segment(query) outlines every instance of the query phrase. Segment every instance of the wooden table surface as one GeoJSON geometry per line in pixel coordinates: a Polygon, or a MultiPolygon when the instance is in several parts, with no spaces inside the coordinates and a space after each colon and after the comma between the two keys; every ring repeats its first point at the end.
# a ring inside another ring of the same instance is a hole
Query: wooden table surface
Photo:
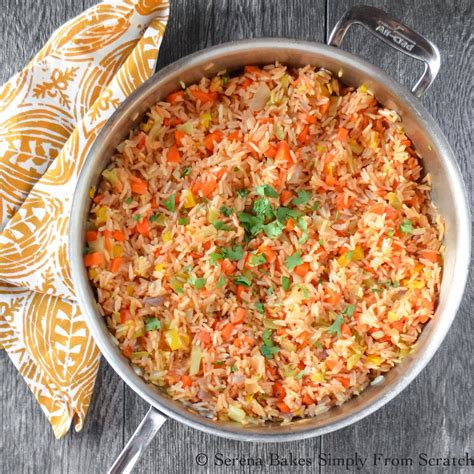
{"type": "MultiPolygon", "coordinates": [[[[318,455],[323,452],[326,458],[353,458],[355,454],[369,458],[362,472],[386,473],[411,472],[474,472],[474,467],[418,467],[418,457],[421,452],[433,457],[462,456],[470,449],[473,457],[474,426],[472,341],[474,333],[472,310],[473,280],[471,275],[460,310],[446,339],[430,363],[407,389],[382,409],[352,426],[328,435],[304,441],[281,444],[244,443],[222,439],[199,432],[172,421],[166,423],[138,464],[136,473],[219,473],[252,471],[265,472],[305,472],[338,473],[356,471],[344,466],[318,466],[318,455]],[[265,458],[268,462],[271,452],[283,457],[310,458],[313,465],[296,467],[267,466],[258,468],[219,466],[219,458],[265,458]],[[375,452],[391,459],[386,466],[372,464],[375,452]],[[209,461],[206,467],[198,466],[195,459],[199,453],[207,453],[209,461]],[[414,458],[414,467],[392,466],[405,463],[401,458],[414,458]]],[[[72,432],[59,441],[54,439],[50,426],[29,390],[4,352],[0,352],[0,471],[6,473],[89,473],[104,472],[118,454],[146,412],[148,405],[123,383],[106,362],[102,361],[90,410],[83,431],[72,432]]],[[[198,49],[226,41],[250,37],[279,36],[324,42],[335,23],[346,10],[360,2],[349,0],[173,0],[169,25],[160,54],[159,68],[198,49]]],[[[422,101],[442,128],[454,150],[467,186],[472,190],[473,22],[474,12],[472,0],[366,0],[370,4],[385,9],[435,42],[441,51],[442,67],[437,79],[422,101]]],[[[0,12],[0,79],[2,83],[23,67],[45,42],[55,28],[93,4],[96,0],[2,0],[0,12]]],[[[405,84],[412,85],[422,69],[421,65],[372,40],[371,36],[360,27],[355,27],[344,42],[344,48],[361,55],[378,65],[405,84]]]]}

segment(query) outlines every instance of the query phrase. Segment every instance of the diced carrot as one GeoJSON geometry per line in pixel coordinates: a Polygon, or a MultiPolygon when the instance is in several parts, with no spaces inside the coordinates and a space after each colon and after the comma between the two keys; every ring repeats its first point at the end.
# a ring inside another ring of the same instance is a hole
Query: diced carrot
{"type": "Polygon", "coordinates": [[[337,380],[346,388],[350,387],[351,384],[349,379],[344,377],[335,377],[336,381],[337,380]]]}
{"type": "Polygon", "coordinates": [[[176,103],[176,102],[184,100],[184,91],[181,90],[181,91],[174,92],[168,95],[166,99],[166,101],[172,104],[176,103]]]}
{"type": "Polygon", "coordinates": [[[244,308],[240,307],[238,308],[237,308],[233,315],[231,317],[231,322],[234,324],[239,324],[245,321],[246,316],[246,312],[244,308]]]}
{"type": "Polygon", "coordinates": [[[281,381],[275,381],[272,388],[273,393],[274,397],[280,400],[284,399],[286,395],[286,391],[281,381]]]}
{"type": "Polygon", "coordinates": [[[244,341],[250,346],[254,346],[255,344],[255,339],[250,336],[246,335],[244,337],[244,341]]]}
{"type": "Polygon", "coordinates": [[[225,259],[220,262],[221,268],[225,275],[230,275],[234,273],[236,268],[234,264],[229,260],[227,259],[225,259]]]}
{"type": "Polygon", "coordinates": [[[377,203],[369,208],[369,210],[370,212],[378,215],[382,215],[385,211],[386,207],[386,204],[384,203],[377,203]]]}
{"type": "Polygon", "coordinates": [[[348,136],[349,132],[346,128],[342,127],[340,127],[337,135],[336,136],[336,140],[342,141],[346,141],[346,140],[348,136]]]}
{"type": "Polygon", "coordinates": [[[144,194],[147,192],[148,188],[146,181],[143,180],[132,176],[130,179],[131,183],[131,188],[132,192],[139,194],[144,194]]]}
{"type": "Polygon", "coordinates": [[[293,231],[295,228],[295,223],[293,219],[291,217],[287,222],[285,226],[285,229],[288,231],[293,231]]]}
{"type": "Polygon", "coordinates": [[[330,104],[329,100],[327,103],[321,105],[319,108],[320,113],[323,115],[328,111],[330,104]]]}
{"type": "Polygon", "coordinates": [[[387,219],[396,220],[398,217],[398,213],[396,209],[395,209],[391,206],[386,206],[385,213],[387,217],[387,219]]]}
{"type": "Polygon", "coordinates": [[[86,234],[86,242],[91,242],[97,240],[98,236],[98,232],[96,231],[87,231],[86,234]]]}
{"type": "Polygon", "coordinates": [[[127,344],[122,349],[122,353],[123,353],[125,357],[130,357],[133,352],[133,350],[131,346],[127,344]]]}
{"type": "Polygon", "coordinates": [[[404,328],[405,325],[403,320],[399,320],[392,323],[391,326],[399,332],[401,332],[405,329],[404,328]]]}
{"type": "Polygon", "coordinates": [[[201,193],[203,197],[209,197],[216,189],[218,185],[217,180],[212,178],[205,183],[201,183],[200,189],[200,193],[201,193]]]}
{"type": "Polygon", "coordinates": [[[173,163],[180,163],[181,159],[181,157],[180,153],[176,144],[172,146],[169,148],[167,156],[167,161],[173,163]]]}
{"type": "Polygon", "coordinates": [[[298,114],[298,118],[302,121],[306,122],[309,124],[317,123],[316,122],[316,117],[307,113],[306,113],[303,112],[298,114]]]}
{"type": "Polygon", "coordinates": [[[434,250],[426,249],[419,252],[419,257],[430,261],[434,263],[439,262],[440,260],[440,256],[438,252],[434,250]]]}
{"type": "Polygon", "coordinates": [[[294,268],[294,272],[298,275],[302,277],[306,276],[306,274],[310,271],[310,267],[309,263],[306,262],[299,265],[298,265],[294,268]]]}
{"type": "Polygon", "coordinates": [[[277,406],[280,411],[280,412],[285,413],[290,413],[291,411],[291,410],[286,403],[282,402],[278,402],[280,403],[277,403],[277,406]]]}
{"type": "Polygon", "coordinates": [[[264,156],[268,158],[273,158],[276,156],[277,152],[277,148],[274,146],[270,144],[269,145],[269,146],[264,153],[264,156]]]}
{"type": "Polygon", "coordinates": [[[212,336],[209,331],[201,330],[199,334],[198,333],[198,338],[201,342],[203,345],[207,345],[211,343],[212,341],[212,336]]]}
{"type": "Polygon", "coordinates": [[[424,297],[422,297],[418,299],[418,305],[423,308],[426,309],[431,312],[434,310],[434,301],[428,299],[424,297]]]}
{"type": "Polygon", "coordinates": [[[242,297],[242,293],[245,293],[246,289],[247,288],[243,285],[237,285],[237,287],[236,294],[238,299],[241,299],[242,297]]]}
{"type": "Polygon", "coordinates": [[[182,140],[186,134],[182,131],[178,130],[176,130],[174,134],[175,136],[176,143],[179,145],[182,145],[182,140]]]}
{"type": "Polygon", "coordinates": [[[288,144],[285,140],[281,140],[283,141],[280,141],[277,147],[277,153],[276,151],[275,161],[285,161],[289,163],[293,163],[293,161],[290,153],[290,149],[288,144]]]}
{"type": "Polygon", "coordinates": [[[112,233],[113,238],[117,241],[124,241],[126,240],[126,236],[125,236],[124,232],[120,231],[121,230],[117,230],[112,233]]]}
{"type": "Polygon", "coordinates": [[[283,206],[285,206],[293,199],[294,195],[291,191],[287,190],[283,190],[280,195],[280,201],[283,206]]]}
{"type": "Polygon", "coordinates": [[[336,200],[336,208],[341,211],[342,210],[350,208],[353,202],[354,202],[354,198],[351,196],[347,196],[343,193],[341,193],[337,195],[336,200]]]}
{"type": "Polygon", "coordinates": [[[122,257],[116,257],[112,259],[111,264],[111,272],[113,273],[117,273],[119,270],[122,263],[123,259],[122,257]]]}
{"type": "Polygon", "coordinates": [[[124,309],[120,311],[120,320],[122,324],[129,320],[133,320],[134,319],[129,309],[124,309]]]}
{"type": "Polygon", "coordinates": [[[337,180],[332,175],[328,174],[327,173],[325,180],[326,184],[330,185],[331,186],[335,186],[337,184],[337,180]]]}
{"type": "Polygon", "coordinates": [[[216,179],[219,181],[223,176],[227,170],[227,169],[223,167],[224,168],[220,168],[218,172],[216,174],[216,179]]]}
{"type": "Polygon", "coordinates": [[[324,361],[326,366],[327,366],[329,370],[333,370],[337,365],[338,363],[339,362],[331,359],[327,359],[324,361]]]}
{"type": "Polygon", "coordinates": [[[244,72],[246,73],[250,73],[256,75],[258,78],[262,73],[262,72],[260,68],[256,66],[250,65],[246,65],[244,68],[244,72]]]}
{"type": "Polygon", "coordinates": [[[198,195],[202,185],[202,183],[198,182],[195,182],[191,188],[191,192],[192,192],[194,196],[196,196],[198,195]]]}
{"type": "Polygon", "coordinates": [[[304,126],[301,132],[298,134],[297,139],[300,144],[302,144],[306,142],[308,135],[309,131],[309,127],[308,126],[304,126]]]}
{"type": "Polygon", "coordinates": [[[278,374],[278,372],[276,368],[272,366],[267,365],[266,369],[272,377],[276,377],[278,374]]]}
{"type": "Polygon", "coordinates": [[[95,266],[100,266],[105,264],[105,259],[104,255],[100,252],[94,252],[92,253],[86,254],[84,257],[84,263],[86,267],[95,266]]]}
{"type": "Polygon", "coordinates": [[[273,118],[271,117],[264,117],[259,119],[256,121],[260,124],[264,124],[271,123],[273,122],[273,118]]]}
{"type": "Polygon", "coordinates": [[[406,147],[410,147],[411,145],[411,141],[408,139],[404,139],[406,140],[402,140],[401,143],[403,145],[406,147]]]}
{"type": "Polygon", "coordinates": [[[303,404],[306,405],[310,405],[314,403],[314,401],[309,394],[304,394],[301,399],[303,404]]]}
{"type": "Polygon", "coordinates": [[[258,253],[262,253],[265,256],[268,263],[271,263],[275,261],[277,256],[275,252],[269,247],[267,246],[264,245],[260,246],[258,253]]]}
{"type": "Polygon", "coordinates": [[[222,132],[218,131],[213,131],[215,132],[210,133],[206,136],[204,140],[204,144],[207,150],[211,152],[214,150],[215,143],[219,143],[223,138],[223,136],[222,132]]]}
{"type": "Polygon", "coordinates": [[[230,337],[234,328],[234,326],[232,323],[228,323],[222,328],[221,333],[221,335],[224,340],[228,340],[230,337]]]}
{"type": "Polygon", "coordinates": [[[325,298],[328,304],[337,305],[339,302],[341,298],[341,294],[329,288],[328,287],[325,291],[325,298]]]}
{"type": "Polygon", "coordinates": [[[235,339],[233,343],[234,346],[238,348],[241,348],[243,344],[243,343],[242,339],[235,339]]]}
{"type": "Polygon", "coordinates": [[[217,92],[214,91],[206,92],[202,90],[197,87],[194,87],[189,89],[190,94],[191,94],[194,99],[199,101],[204,104],[207,103],[214,103],[216,100],[218,96],[217,92]]]}
{"type": "Polygon", "coordinates": [[[141,221],[137,222],[136,227],[137,232],[138,232],[143,235],[147,235],[149,232],[150,228],[148,218],[144,217],[141,221]]]}
{"type": "Polygon", "coordinates": [[[227,137],[229,141],[232,141],[240,139],[240,131],[238,130],[236,130],[232,132],[227,137]]]}
{"type": "Polygon", "coordinates": [[[341,332],[344,336],[349,337],[353,336],[352,335],[352,332],[350,328],[347,324],[342,324],[341,327],[341,332]]]}
{"type": "Polygon", "coordinates": [[[250,78],[246,77],[242,82],[242,86],[245,90],[246,89],[251,85],[253,81],[250,78]]]}
{"type": "Polygon", "coordinates": [[[191,386],[193,381],[192,379],[189,375],[185,374],[181,376],[181,380],[183,387],[189,387],[191,386]]]}

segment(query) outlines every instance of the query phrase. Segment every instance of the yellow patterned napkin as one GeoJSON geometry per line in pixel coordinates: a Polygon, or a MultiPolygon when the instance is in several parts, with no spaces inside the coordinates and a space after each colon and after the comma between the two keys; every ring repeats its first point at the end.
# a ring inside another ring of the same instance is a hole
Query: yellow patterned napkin
{"type": "Polygon", "coordinates": [[[67,259],[67,231],[71,199],[84,158],[102,126],[119,104],[144,81],[152,76],[169,12],[169,4],[161,0],[109,0],[96,5],[58,29],[27,67],[0,88],[0,246],[0,347],[5,349],[33,392],[52,425],[56,438],[65,435],[74,419],[76,430],[81,430],[90,401],[98,366],[99,355],[76,304],[67,259]]]}

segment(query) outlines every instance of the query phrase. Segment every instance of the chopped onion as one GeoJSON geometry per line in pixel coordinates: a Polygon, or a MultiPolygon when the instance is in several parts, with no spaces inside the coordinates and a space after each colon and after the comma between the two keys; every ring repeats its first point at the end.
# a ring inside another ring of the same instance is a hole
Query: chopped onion
{"type": "Polygon", "coordinates": [[[249,110],[253,112],[261,110],[266,104],[270,97],[271,93],[269,87],[263,82],[259,84],[259,85],[254,96],[251,101],[249,105],[249,110]]]}
{"type": "Polygon", "coordinates": [[[159,297],[153,297],[145,298],[144,300],[144,304],[147,305],[154,306],[161,305],[163,301],[164,298],[161,296],[159,297]]]}
{"type": "Polygon", "coordinates": [[[202,356],[202,352],[199,346],[193,345],[191,350],[189,375],[191,376],[195,375],[199,372],[201,361],[202,356]]]}

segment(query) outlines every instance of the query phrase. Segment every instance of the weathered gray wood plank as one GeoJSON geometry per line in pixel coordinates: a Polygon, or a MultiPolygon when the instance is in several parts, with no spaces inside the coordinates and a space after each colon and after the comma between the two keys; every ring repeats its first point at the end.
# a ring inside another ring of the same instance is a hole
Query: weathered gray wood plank
{"type": "MultiPolygon", "coordinates": [[[[355,451],[364,456],[379,452],[392,456],[415,456],[424,451],[435,456],[461,454],[473,446],[473,426],[471,338],[474,328],[470,313],[474,284],[471,277],[461,309],[443,346],[416,381],[385,408],[354,426],[320,438],[281,445],[239,443],[210,436],[171,421],[166,423],[138,465],[136,473],[249,472],[249,468],[213,466],[214,455],[221,453],[230,458],[269,457],[271,452],[288,457],[290,452],[299,457],[316,459],[320,451],[339,457],[353,456],[355,451]],[[194,459],[199,452],[205,452],[211,461],[206,468],[196,466],[194,459]]],[[[147,404],[126,387],[104,360],[101,365],[92,405],[83,432],[69,434],[64,440],[56,441],[42,412],[5,354],[0,352],[0,420],[0,472],[80,473],[85,472],[104,472],[121,449],[147,410],[147,404]]],[[[172,15],[159,59],[159,67],[206,46],[247,37],[283,36],[320,41],[346,9],[359,2],[346,0],[287,0],[283,3],[270,0],[174,0],[172,7],[172,15]]],[[[375,0],[368,3],[384,8],[429,37],[441,48],[443,66],[438,79],[423,101],[445,132],[456,153],[467,184],[472,188],[472,60],[472,2],[465,0],[441,1],[375,0]]],[[[2,82],[22,67],[44,43],[54,29],[96,1],[92,0],[3,0],[0,12],[0,78],[2,82]]],[[[344,48],[364,56],[407,84],[412,84],[421,69],[419,65],[384,46],[372,43],[370,35],[359,27],[346,38],[344,48]]],[[[258,472],[347,472],[341,467],[318,467],[306,468],[254,468],[258,472]]],[[[362,472],[423,472],[417,467],[411,469],[371,467],[362,472]]],[[[457,470],[431,470],[429,472],[461,472],[457,470]]]]}

